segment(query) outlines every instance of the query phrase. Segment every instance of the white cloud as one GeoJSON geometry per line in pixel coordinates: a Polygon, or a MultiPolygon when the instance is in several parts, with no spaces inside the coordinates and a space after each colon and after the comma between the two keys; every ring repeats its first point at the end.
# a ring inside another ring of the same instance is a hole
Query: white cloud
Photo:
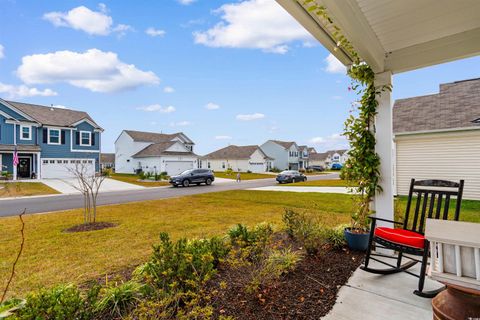
{"type": "Polygon", "coordinates": [[[325,59],[326,65],[325,71],[329,73],[337,73],[346,74],[346,68],[333,54],[329,54],[325,59]]]}
{"type": "Polygon", "coordinates": [[[58,51],[53,53],[29,55],[22,58],[22,63],[17,70],[17,75],[27,84],[40,84],[61,82],[65,82],[77,87],[89,89],[94,92],[118,92],[136,88],[143,85],[154,85],[159,83],[159,79],[152,71],[142,71],[131,64],[127,64],[119,60],[117,54],[112,52],[106,52],[96,49],[90,49],[82,53],[70,51],[58,51]]]}
{"type": "Polygon", "coordinates": [[[0,82],[0,93],[5,94],[10,98],[24,97],[43,96],[54,96],[58,95],[58,93],[50,89],[39,90],[39,89],[33,87],[29,87],[25,85],[18,85],[18,86],[6,84],[0,82]]]}
{"type": "Polygon", "coordinates": [[[152,27],[149,28],[145,30],[145,32],[148,35],[154,37],[163,37],[166,33],[166,31],[158,29],[156,29],[152,27]]]}
{"type": "Polygon", "coordinates": [[[240,114],[236,116],[236,119],[242,121],[249,121],[261,119],[265,118],[265,115],[261,113],[255,113],[251,114],[240,114]]]}
{"type": "Polygon", "coordinates": [[[53,108],[64,109],[71,109],[63,105],[52,105],[53,108]]]}
{"type": "Polygon", "coordinates": [[[310,143],[316,145],[320,147],[324,150],[339,149],[343,149],[348,148],[348,142],[346,138],[342,135],[338,133],[337,133],[324,137],[315,137],[309,140],[310,143]]]}
{"type": "Polygon", "coordinates": [[[260,49],[266,52],[270,52],[283,54],[290,50],[288,44],[294,41],[301,41],[303,42],[312,40],[311,35],[275,1],[271,0],[248,0],[237,3],[233,3],[225,4],[214,12],[220,13],[222,21],[206,31],[200,31],[194,32],[195,43],[211,47],[247,48],[254,49],[260,49]]]}
{"type": "Polygon", "coordinates": [[[215,140],[231,140],[232,138],[231,136],[225,135],[217,135],[219,136],[215,136],[215,140]]]}
{"type": "Polygon", "coordinates": [[[167,87],[164,87],[163,91],[166,93],[171,93],[175,92],[175,89],[174,88],[170,86],[165,86],[167,87]]]}
{"type": "Polygon", "coordinates": [[[176,111],[175,107],[171,106],[164,107],[158,104],[154,104],[152,105],[145,106],[141,107],[138,107],[137,110],[140,110],[148,112],[153,112],[168,113],[172,113],[176,111]]]}
{"type": "Polygon", "coordinates": [[[197,0],[177,0],[177,2],[183,5],[189,5],[195,2],[197,0]]]}
{"type": "Polygon", "coordinates": [[[1,59],[5,57],[4,50],[4,46],[0,44],[0,59],[1,59]]]}
{"type": "Polygon", "coordinates": [[[50,12],[43,15],[43,19],[47,20],[57,27],[68,27],[76,30],[80,30],[92,35],[100,35],[104,36],[114,32],[119,32],[123,34],[128,31],[133,29],[129,26],[124,24],[120,24],[114,27],[113,26],[113,19],[107,15],[107,9],[104,3],[99,5],[100,11],[94,11],[84,6],[80,6],[72,9],[66,12],[50,12]]]}
{"type": "Polygon", "coordinates": [[[179,122],[171,122],[170,125],[172,127],[176,127],[181,126],[179,127],[188,126],[192,124],[192,123],[188,121],[181,121],[179,122]]]}
{"type": "Polygon", "coordinates": [[[211,102],[205,105],[205,107],[206,109],[211,110],[215,110],[220,109],[220,106],[217,104],[211,102]]]}

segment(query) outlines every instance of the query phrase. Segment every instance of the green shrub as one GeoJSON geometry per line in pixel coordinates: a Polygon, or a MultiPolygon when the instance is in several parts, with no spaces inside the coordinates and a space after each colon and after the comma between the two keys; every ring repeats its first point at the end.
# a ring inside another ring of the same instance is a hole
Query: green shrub
{"type": "Polygon", "coordinates": [[[246,290],[251,293],[258,291],[261,286],[265,287],[271,285],[279,279],[283,275],[294,270],[297,263],[301,260],[302,256],[299,252],[295,252],[290,249],[285,249],[281,250],[272,250],[263,261],[258,268],[254,269],[250,283],[247,285],[246,290]]]}
{"type": "Polygon", "coordinates": [[[274,173],[278,173],[282,171],[281,169],[280,171],[280,169],[276,167],[272,167],[270,170],[270,172],[274,173]]]}
{"type": "Polygon", "coordinates": [[[101,289],[101,297],[96,306],[96,311],[104,315],[115,316],[121,316],[128,310],[138,302],[143,295],[144,287],[143,285],[133,281],[128,281],[119,285],[115,285],[101,289]]]}
{"type": "Polygon", "coordinates": [[[345,236],[344,235],[344,231],[345,227],[348,227],[345,225],[340,225],[334,228],[325,228],[324,231],[324,235],[327,243],[331,245],[333,248],[338,249],[344,247],[346,244],[345,236]]]}
{"type": "Polygon", "coordinates": [[[248,227],[241,224],[237,224],[228,231],[227,234],[230,239],[231,243],[235,245],[239,245],[244,247],[251,246],[259,244],[266,244],[270,238],[273,233],[273,225],[264,222],[256,225],[252,230],[248,230],[248,227]]]}
{"type": "Polygon", "coordinates": [[[166,292],[171,292],[195,290],[212,276],[219,261],[226,256],[229,250],[222,240],[217,238],[197,240],[189,240],[182,238],[175,242],[171,241],[167,233],[160,233],[160,244],[154,246],[154,251],[152,256],[148,262],[137,269],[136,274],[141,276],[149,284],[166,292]]]}
{"type": "Polygon", "coordinates": [[[146,180],[147,178],[146,173],[144,171],[140,171],[140,173],[138,175],[140,180],[146,180]]]}
{"type": "Polygon", "coordinates": [[[94,305],[97,299],[98,293],[98,287],[94,287],[88,292],[86,296],[82,296],[81,292],[76,286],[70,285],[61,285],[50,289],[43,289],[37,292],[28,294],[25,305],[16,312],[14,318],[24,320],[35,319],[49,320],[72,319],[77,320],[90,319],[94,317],[94,305]]]}
{"type": "Polygon", "coordinates": [[[229,168],[225,170],[226,175],[232,175],[233,173],[233,169],[231,168],[229,168]]]}
{"type": "Polygon", "coordinates": [[[108,177],[110,177],[112,175],[113,171],[113,169],[111,168],[104,168],[102,172],[102,175],[108,177]]]}
{"type": "Polygon", "coordinates": [[[287,234],[296,239],[303,242],[305,249],[308,254],[316,254],[325,241],[322,232],[322,228],[320,224],[311,216],[303,212],[297,212],[291,209],[286,208],[284,213],[282,219],[285,225],[287,234]]]}

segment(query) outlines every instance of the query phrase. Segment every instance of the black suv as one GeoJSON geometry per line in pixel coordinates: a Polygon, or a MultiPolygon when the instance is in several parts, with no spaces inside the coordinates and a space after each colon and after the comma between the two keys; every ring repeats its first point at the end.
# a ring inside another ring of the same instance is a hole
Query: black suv
{"type": "Polygon", "coordinates": [[[204,182],[206,185],[211,185],[214,180],[214,175],[212,171],[208,169],[191,169],[183,172],[179,175],[171,177],[169,181],[174,187],[181,186],[187,187],[193,184],[199,185],[204,182]]]}

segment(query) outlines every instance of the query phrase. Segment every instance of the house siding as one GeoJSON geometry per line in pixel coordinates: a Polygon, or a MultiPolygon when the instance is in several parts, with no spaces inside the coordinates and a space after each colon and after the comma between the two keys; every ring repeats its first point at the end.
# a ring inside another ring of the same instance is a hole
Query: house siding
{"type": "Polygon", "coordinates": [[[23,120],[27,120],[27,119],[18,113],[14,111],[8,107],[0,103],[0,111],[2,111],[5,113],[18,120],[25,121],[23,120]]]}
{"type": "Polygon", "coordinates": [[[442,179],[456,181],[463,179],[465,180],[464,199],[469,199],[480,200],[480,130],[474,130],[470,131],[438,133],[396,136],[395,141],[396,156],[395,175],[396,190],[398,195],[407,195],[411,177],[418,180],[425,179],[442,179]]]}
{"type": "Polygon", "coordinates": [[[6,166],[0,170],[1,171],[6,171],[10,173],[14,172],[13,171],[13,154],[11,153],[1,153],[2,161],[2,166],[6,166]]]}
{"type": "Polygon", "coordinates": [[[9,124],[5,123],[6,118],[4,116],[0,115],[0,144],[14,144],[13,125],[14,124],[9,124]]]}

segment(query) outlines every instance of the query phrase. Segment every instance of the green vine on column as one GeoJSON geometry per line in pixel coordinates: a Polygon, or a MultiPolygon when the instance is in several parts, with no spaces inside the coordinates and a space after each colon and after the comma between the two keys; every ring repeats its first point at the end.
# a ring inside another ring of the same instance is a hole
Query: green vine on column
{"type": "Polygon", "coordinates": [[[351,230],[368,230],[368,215],[370,211],[370,205],[376,192],[382,192],[380,184],[380,158],[375,149],[376,141],[373,127],[378,105],[377,97],[385,90],[391,90],[391,86],[375,86],[375,74],[371,67],[363,61],[347,38],[343,35],[340,29],[328,15],[326,8],[317,4],[316,0],[303,0],[303,4],[310,13],[315,14],[320,22],[329,29],[336,43],[335,51],[340,48],[349,55],[353,62],[347,71],[352,81],[351,89],[359,95],[360,99],[354,103],[354,109],[344,123],[344,130],[343,134],[349,141],[350,145],[349,156],[344,166],[342,174],[348,182],[353,193],[358,194],[354,198],[357,203],[356,211],[352,215],[351,230]]]}

